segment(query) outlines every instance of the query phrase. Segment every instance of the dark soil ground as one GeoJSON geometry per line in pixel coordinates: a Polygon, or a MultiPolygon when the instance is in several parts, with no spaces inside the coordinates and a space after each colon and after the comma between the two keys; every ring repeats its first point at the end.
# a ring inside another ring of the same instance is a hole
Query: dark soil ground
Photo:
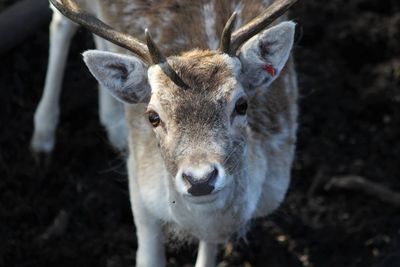
{"type": "MultiPolygon", "coordinates": [[[[334,176],[349,174],[359,175],[400,192],[400,2],[396,0],[335,0],[327,1],[309,0],[300,2],[293,10],[292,17],[298,23],[300,32],[295,51],[301,94],[301,110],[298,147],[290,192],[282,208],[267,219],[256,221],[248,236],[248,242],[240,241],[222,248],[219,257],[222,266],[267,266],[271,267],[296,266],[334,267],[358,266],[400,267],[400,209],[357,191],[335,190],[326,191],[323,186],[334,176]]],[[[46,25],[22,44],[0,57],[0,257],[0,266],[133,266],[136,247],[135,231],[129,205],[124,158],[112,150],[98,121],[96,83],[84,66],[79,53],[93,46],[90,36],[85,30],[79,31],[72,46],[66,73],[61,103],[62,107],[61,121],[57,134],[57,144],[47,169],[37,166],[29,150],[29,143],[32,132],[32,117],[42,91],[47,61],[48,31],[46,25]]],[[[168,254],[170,266],[183,266],[194,261],[196,253],[195,245],[177,250],[170,248],[168,254]]],[[[1,8],[13,1],[0,1],[1,8]]]]}

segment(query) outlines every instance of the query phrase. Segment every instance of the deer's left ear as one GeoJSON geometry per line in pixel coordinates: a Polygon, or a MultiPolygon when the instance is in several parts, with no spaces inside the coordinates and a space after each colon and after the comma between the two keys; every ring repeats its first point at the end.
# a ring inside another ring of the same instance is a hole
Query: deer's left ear
{"type": "Polygon", "coordinates": [[[287,61],[289,57],[293,44],[295,28],[295,23],[291,22],[283,22],[255,36],[245,43],[242,47],[239,54],[239,58],[242,64],[242,70],[243,80],[248,86],[250,90],[258,87],[262,87],[264,88],[277,78],[287,61]]]}

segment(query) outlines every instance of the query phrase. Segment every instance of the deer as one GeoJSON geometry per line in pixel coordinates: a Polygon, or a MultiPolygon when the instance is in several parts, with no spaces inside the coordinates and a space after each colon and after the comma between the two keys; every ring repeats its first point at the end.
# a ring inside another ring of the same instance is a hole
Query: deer
{"type": "Polygon", "coordinates": [[[125,106],[129,151],[127,162],[129,193],[138,242],[136,254],[136,266],[166,266],[165,245],[170,238],[185,241],[190,240],[200,242],[195,267],[215,266],[219,244],[224,244],[236,235],[245,235],[253,218],[267,217],[278,208],[284,199],[290,183],[290,173],[295,151],[298,109],[297,98],[297,78],[291,53],[294,41],[295,23],[282,16],[297,0],[255,1],[182,1],[176,0],[90,1],[90,5],[98,2],[98,8],[84,10],[86,1],[62,0],[49,0],[56,10],[75,23],[85,27],[94,34],[114,44],[110,51],[90,50],[83,53],[83,60],[102,88],[125,106]]]}
{"type": "MultiPolygon", "coordinates": [[[[45,84],[42,96],[36,109],[33,122],[34,128],[30,146],[35,159],[41,164],[48,163],[55,146],[56,138],[56,131],[59,120],[60,108],[60,98],[61,94],[63,77],[71,40],[77,31],[79,25],[64,17],[53,5],[49,5],[53,12],[52,20],[50,26],[50,45],[48,63],[45,84]]],[[[112,97],[100,84],[99,89],[99,117],[101,124],[105,127],[108,138],[111,144],[117,151],[122,152],[127,148],[127,136],[128,130],[125,119],[124,110],[124,105],[112,97]]],[[[84,5],[85,8],[94,14],[100,14],[102,9],[101,5],[101,1],[80,0],[80,4],[84,5]]],[[[96,48],[100,50],[118,50],[112,44],[95,35],[93,35],[96,48]]]]}

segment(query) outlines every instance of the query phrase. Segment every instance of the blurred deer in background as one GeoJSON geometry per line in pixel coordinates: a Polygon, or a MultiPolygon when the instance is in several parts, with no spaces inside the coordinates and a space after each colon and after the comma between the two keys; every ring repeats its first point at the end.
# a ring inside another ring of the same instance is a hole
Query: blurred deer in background
{"type": "MultiPolygon", "coordinates": [[[[290,54],[293,44],[295,24],[289,21],[279,23],[269,29],[265,28],[292,6],[296,0],[275,1],[267,9],[258,1],[180,1],[176,0],[144,1],[89,1],[94,7],[86,9],[117,29],[112,28],[81,8],[74,0],[51,0],[54,6],[68,18],[116,45],[106,47],[118,53],[95,50],[84,52],[84,59],[90,71],[99,82],[101,88],[126,105],[127,124],[129,128],[129,155],[128,164],[130,197],[137,231],[138,245],[136,266],[166,266],[164,246],[166,233],[185,240],[193,237],[200,240],[196,267],[215,265],[218,244],[225,242],[236,233],[244,234],[251,219],[268,215],[277,208],[284,199],[290,180],[290,171],[294,154],[297,125],[297,80],[290,54]],[[154,40],[146,30],[145,43],[132,36],[142,36],[145,27],[154,32],[154,40]],[[245,24],[233,32],[235,20],[245,24]],[[218,46],[218,34],[222,38],[218,46]]],[[[82,2],[82,7],[90,7],[82,2]]]]}
{"type": "MultiPolygon", "coordinates": [[[[59,103],[65,66],[70,45],[71,40],[79,26],[59,13],[51,4],[50,6],[53,10],[53,16],[50,28],[50,42],[49,57],[46,77],[44,91],[34,116],[34,131],[31,143],[31,148],[36,155],[45,154],[49,154],[53,151],[55,143],[56,128],[58,123],[60,111],[59,103]]],[[[100,85],[99,88],[99,111],[100,121],[106,129],[109,141],[117,150],[124,150],[127,146],[127,130],[123,104],[116,100],[100,85]]],[[[102,17],[105,0],[96,1],[86,0],[77,1],[87,10],[102,17]]],[[[118,48],[98,36],[94,35],[95,45],[97,49],[107,51],[118,51],[118,48]]]]}

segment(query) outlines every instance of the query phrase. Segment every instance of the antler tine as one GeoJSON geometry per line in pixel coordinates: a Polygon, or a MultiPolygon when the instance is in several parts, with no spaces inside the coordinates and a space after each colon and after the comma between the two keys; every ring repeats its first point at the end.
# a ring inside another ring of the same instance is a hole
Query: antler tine
{"type": "Polygon", "coordinates": [[[148,30],[146,28],[145,32],[147,45],[153,64],[158,64],[166,75],[172,80],[175,84],[184,89],[188,89],[189,87],[179,76],[172,68],[168,62],[165,56],[163,55],[154,42],[148,30]]]}
{"type": "Polygon", "coordinates": [[[156,64],[167,62],[165,57],[161,52],[154,42],[147,28],[145,29],[146,43],[149,50],[149,53],[153,63],[156,64]]]}
{"type": "Polygon", "coordinates": [[[231,54],[230,52],[231,38],[232,31],[236,21],[237,16],[237,12],[233,12],[233,13],[226,23],[223,30],[221,37],[221,41],[220,45],[219,50],[220,51],[224,53],[231,54]]]}
{"type": "Polygon", "coordinates": [[[135,54],[141,58],[145,63],[150,64],[152,60],[146,45],[141,42],[135,38],[127,34],[122,33],[114,29],[100,20],[89,14],[81,10],[78,6],[75,1],[71,0],[50,0],[50,1],[62,14],[70,19],[75,22],[85,27],[93,33],[117,45],[127,49],[135,54]]]}
{"type": "Polygon", "coordinates": [[[279,17],[283,15],[291,6],[295,4],[298,0],[277,0],[272,4],[263,12],[258,16],[245,25],[241,27],[232,34],[231,44],[230,49],[230,54],[235,54],[239,47],[245,42],[257,34],[264,29],[275,20],[279,17]]]}

